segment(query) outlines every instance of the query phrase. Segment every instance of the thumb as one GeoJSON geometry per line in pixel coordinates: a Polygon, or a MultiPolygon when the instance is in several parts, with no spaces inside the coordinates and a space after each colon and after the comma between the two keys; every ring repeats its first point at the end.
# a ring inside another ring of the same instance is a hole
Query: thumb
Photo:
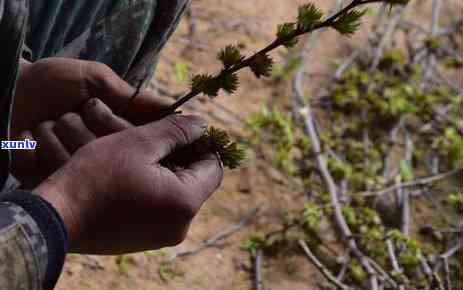
{"type": "Polygon", "coordinates": [[[177,150],[191,144],[202,136],[207,128],[207,124],[201,117],[193,116],[171,115],[161,120],[139,127],[126,131],[129,136],[123,136],[123,140],[134,140],[136,150],[140,150],[152,156],[154,153],[154,161],[158,162],[177,150]]]}
{"type": "Polygon", "coordinates": [[[170,102],[157,96],[153,91],[146,90],[142,90],[137,93],[137,90],[121,78],[108,66],[102,63],[94,62],[87,62],[86,68],[87,70],[86,77],[86,81],[88,92],[90,98],[98,98],[119,115],[135,125],[142,125],[162,118],[165,111],[169,106],[170,102]]]}

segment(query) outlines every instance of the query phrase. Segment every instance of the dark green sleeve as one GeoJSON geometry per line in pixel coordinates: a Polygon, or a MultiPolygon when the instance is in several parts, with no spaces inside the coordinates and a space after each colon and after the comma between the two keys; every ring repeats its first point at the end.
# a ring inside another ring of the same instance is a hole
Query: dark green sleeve
{"type": "MultiPolygon", "coordinates": [[[[19,58],[22,50],[27,24],[28,11],[27,4],[28,0],[0,0],[0,42],[1,46],[0,59],[0,140],[7,140],[10,120],[12,102],[19,68],[19,58]]],[[[8,150],[0,150],[0,189],[2,188],[8,176],[10,162],[10,158],[8,150]]]]}

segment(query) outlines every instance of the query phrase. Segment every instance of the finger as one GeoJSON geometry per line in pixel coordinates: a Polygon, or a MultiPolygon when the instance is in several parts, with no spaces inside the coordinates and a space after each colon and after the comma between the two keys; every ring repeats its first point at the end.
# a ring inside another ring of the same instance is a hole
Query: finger
{"type": "Polygon", "coordinates": [[[191,192],[197,193],[196,194],[197,201],[200,205],[207,200],[220,185],[222,181],[224,172],[223,171],[223,167],[219,159],[216,154],[211,153],[203,156],[197,161],[186,168],[175,172],[181,183],[191,192]]]}
{"type": "Polygon", "coordinates": [[[104,136],[108,135],[128,129],[134,127],[129,122],[114,114],[110,108],[100,100],[95,98],[91,99],[85,103],[82,109],[82,117],[87,128],[91,130],[96,136],[104,136]]]}
{"type": "Polygon", "coordinates": [[[88,75],[86,81],[89,92],[91,98],[99,98],[113,110],[137,126],[161,119],[166,109],[171,104],[166,100],[158,97],[154,92],[147,90],[141,90],[135,95],[137,89],[131,86],[117,75],[111,68],[103,64],[95,62],[87,62],[87,69],[88,75]]]}
{"type": "MultiPolygon", "coordinates": [[[[39,178],[37,170],[38,163],[36,154],[36,150],[13,150],[12,153],[12,172],[15,177],[20,181],[25,188],[30,188],[30,184],[32,184],[36,178],[39,178]]],[[[17,140],[25,140],[36,141],[30,131],[24,131],[17,135],[17,140]]]]}
{"type": "Polygon", "coordinates": [[[134,142],[132,148],[135,150],[140,150],[150,155],[152,161],[154,157],[154,162],[158,162],[176,150],[186,146],[192,143],[201,137],[207,127],[207,123],[201,118],[194,116],[171,115],[159,121],[154,122],[144,126],[138,127],[133,130],[127,131],[126,135],[121,133],[120,138],[123,138],[127,143],[127,140],[134,142]]]}
{"type": "Polygon", "coordinates": [[[58,168],[67,162],[71,157],[68,151],[55,134],[54,131],[55,122],[48,121],[41,124],[33,131],[33,135],[38,144],[36,149],[37,159],[41,166],[47,173],[51,173],[58,168]]]}
{"type": "Polygon", "coordinates": [[[96,139],[96,135],[87,128],[82,119],[78,114],[74,113],[67,113],[61,117],[55,124],[54,129],[55,134],[61,142],[65,147],[71,154],[77,151],[78,149],[96,139]]]}

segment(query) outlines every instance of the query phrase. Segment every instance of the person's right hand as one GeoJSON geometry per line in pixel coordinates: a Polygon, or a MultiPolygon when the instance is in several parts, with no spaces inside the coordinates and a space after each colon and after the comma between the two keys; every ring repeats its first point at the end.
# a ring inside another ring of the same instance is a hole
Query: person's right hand
{"type": "Polygon", "coordinates": [[[101,138],[79,149],[67,164],[56,172],[34,190],[51,203],[60,214],[68,230],[71,252],[98,254],[117,254],[156,249],[161,247],[176,245],[184,239],[190,223],[203,203],[215,190],[220,184],[223,176],[223,168],[216,154],[197,156],[196,160],[185,168],[169,169],[161,165],[160,161],[180,148],[189,145],[200,137],[207,126],[201,119],[191,116],[172,115],[159,121],[101,138]]]}

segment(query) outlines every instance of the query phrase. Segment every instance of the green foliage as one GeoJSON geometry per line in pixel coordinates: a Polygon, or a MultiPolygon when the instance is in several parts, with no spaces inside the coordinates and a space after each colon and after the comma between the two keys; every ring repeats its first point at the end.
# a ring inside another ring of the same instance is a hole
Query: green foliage
{"type": "Polygon", "coordinates": [[[414,178],[413,169],[410,163],[405,160],[401,160],[400,165],[399,163],[400,174],[402,178],[403,181],[412,181],[414,178]]]}
{"type": "MultiPolygon", "coordinates": [[[[400,51],[394,50],[385,53],[376,68],[372,69],[372,59],[365,57],[359,58],[328,90],[326,95],[317,101],[321,121],[317,128],[328,169],[342,196],[342,214],[360,250],[388,272],[395,281],[406,285],[406,289],[417,289],[432,282],[427,277],[421,278],[420,259],[434,249],[444,249],[417,240],[415,233],[404,235],[389,220],[400,221],[400,206],[394,202],[395,216],[389,216],[380,207],[382,200],[365,196],[395,183],[412,181],[419,176],[429,173],[429,161],[438,158],[439,162],[437,170],[442,173],[463,166],[463,137],[461,133],[461,111],[462,97],[455,97],[448,88],[436,86],[423,86],[423,68],[413,63],[400,51]],[[392,241],[399,266],[403,271],[394,271],[385,241],[392,241]],[[413,160],[404,160],[405,134],[411,138],[413,160]],[[390,164],[385,161],[391,161],[394,168],[392,176],[388,176],[390,164]],[[437,116],[436,109],[445,110],[444,116],[437,116]]],[[[309,201],[297,212],[285,212],[281,230],[266,235],[261,233],[255,234],[242,244],[242,249],[255,256],[259,251],[269,255],[293,249],[296,241],[302,238],[323,259],[322,250],[336,252],[339,248],[348,253],[345,237],[336,232],[336,250],[329,249],[334,241],[324,242],[326,224],[336,230],[331,220],[335,207],[329,205],[330,195],[312,158],[321,152],[313,152],[311,143],[301,128],[300,120],[275,108],[271,109],[263,108],[261,112],[249,118],[246,123],[252,145],[259,148],[265,157],[275,162],[279,168],[300,180],[310,194],[309,201]]],[[[275,66],[269,55],[271,50],[282,45],[289,48],[296,45],[297,37],[318,27],[331,27],[344,35],[352,35],[358,28],[366,10],[359,10],[358,4],[332,18],[328,16],[323,23],[323,13],[314,4],[310,3],[299,7],[297,20],[279,25],[277,29],[277,39],[264,49],[246,59],[236,46],[227,46],[217,55],[224,67],[218,76],[200,75],[193,78],[192,90],[214,97],[222,90],[232,93],[238,88],[237,70],[248,66],[258,78],[272,75],[281,80],[287,79],[300,65],[300,58],[289,59],[286,66],[275,66]]],[[[225,165],[235,168],[244,155],[225,133],[213,129],[208,131],[198,146],[218,151],[225,165]]],[[[369,277],[364,268],[351,252],[351,259],[344,282],[350,282],[361,288],[369,277]]],[[[448,194],[447,203],[459,210],[463,207],[463,194],[448,194]]],[[[424,46],[436,53],[442,47],[441,39],[427,39],[424,46]]],[[[389,0],[384,2],[392,5],[409,3],[404,0],[389,0]]],[[[329,265],[329,270],[338,271],[338,265],[329,265]]]]}
{"type": "Polygon", "coordinates": [[[439,38],[435,37],[430,37],[425,40],[425,46],[431,51],[435,52],[440,48],[441,44],[439,38]]]}
{"type": "Polygon", "coordinates": [[[186,83],[188,79],[188,77],[189,69],[187,64],[179,62],[176,62],[174,66],[174,75],[176,80],[180,83],[186,83]]]}
{"type": "Polygon", "coordinates": [[[421,250],[417,241],[408,237],[404,236],[400,231],[396,230],[392,230],[387,233],[387,236],[391,239],[394,244],[395,248],[400,250],[398,257],[399,264],[404,268],[407,273],[411,274],[420,264],[420,257],[422,254],[422,250],[421,250]]]}
{"type": "Polygon", "coordinates": [[[207,148],[206,150],[218,153],[224,166],[233,169],[239,167],[246,158],[246,153],[244,149],[237,143],[232,141],[231,140],[227,132],[213,127],[210,127],[203,137],[199,139],[195,145],[201,148],[207,148]]]}
{"type": "Polygon", "coordinates": [[[263,250],[261,249],[265,248],[266,242],[266,238],[264,234],[260,233],[254,233],[250,238],[243,242],[241,246],[241,250],[249,252],[250,254],[254,256],[256,255],[258,250],[263,250]]]}
{"type": "Polygon", "coordinates": [[[383,56],[380,61],[378,67],[381,70],[386,70],[392,68],[393,68],[398,65],[398,66],[402,66],[406,65],[406,59],[403,53],[397,50],[392,50],[384,53],[383,56]]]}
{"type": "Polygon", "coordinates": [[[446,128],[443,136],[437,136],[433,138],[432,148],[438,151],[441,156],[446,158],[446,161],[449,166],[453,168],[462,168],[463,164],[463,136],[460,135],[455,128],[450,127],[446,128]]]}
{"type": "Polygon", "coordinates": [[[367,274],[363,269],[359,262],[355,259],[350,262],[350,266],[348,272],[349,270],[348,276],[350,280],[355,282],[358,283],[363,283],[367,278],[367,274]]]}
{"type": "Polygon", "coordinates": [[[263,77],[261,76],[267,77],[271,76],[272,69],[273,65],[273,60],[266,54],[258,54],[253,58],[250,64],[250,68],[257,78],[263,77]]]}
{"type": "Polygon", "coordinates": [[[258,251],[262,251],[264,254],[273,256],[278,254],[280,249],[286,248],[289,241],[284,232],[276,233],[272,235],[265,235],[262,233],[256,233],[250,236],[250,238],[243,242],[241,246],[241,250],[249,252],[253,256],[257,255],[258,251]]]}
{"type": "Polygon", "coordinates": [[[235,74],[228,74],[224,75],[220,78],[219,79],[220,87],[228,93],[230,94],[234,93],[237,89],[239,85],[239,81],[238,76],[235,72],[235,74]]]}
{"type": "Polygon", "coordinates": [[[204,132],[203,136],[194,142],[189,146],[178,149],[174,155],[170,155],[162,161],[163,165],[169,168],[188,166],[192,162],[199,156],[206,154],[215,153],[219,156],[222,162],[223,166],[232,169],[238,168],[246,160],[246,150],[236,142],[232,141],[229,135],[226,131],[218,129],[214,127],[211,127],[204,132]]]}
{"type": "Polygon", "coordinates": [[[297,43],[298,42],[297,38],[293,38],[292,36],[293,36],[296,30],[296,23],[286,23],[278,25],[277,30],[277,38],[280,40],[284,40],[283,44],[288,48],[294,47],[297,43]]]}
{"type": "Polygon", "coordinates": [[[227,45],[223,50],[222,49],[218,55],[218,58],[223,64],[226,69],[231,67],[244,60],[245,57],[242,55],[238,47],[233,45],[227,45]]]}
{"type": "Polygon", "coordinates": [[[365,15],[366,11],[367,10],[352,10],[342,15],[334,22],[330,25],[340,33],[344,35],[351,35],[356,32],[360,25],[360,21],[363,16],[365,15]]]}
{"type": "Polygon", "coordinates": [[[179,277],[183,276],[183,273],[176,271],[171,264],[167,263],[161,263],[158,272],[160,279],[165,283],[167,283],[176,278],[179,277]]]}
{"type": "MultiPolygon", "coordinates": [[[[292,47],[297,43],[297,39],[300,35],[311,32],[314,30],[330,26],[334,28],[342,34],[349,35],[354,33],[360,25],[360,20],[367,10],[357,10],[354,8],[366,3],[359,1],[354,5],[344,8],[339,15],[328,19],[322,22],[323,13],[315,4],[311,3],[306,4],[299,7],[298,12],[297,21],[280,24],[277,28],[277,39],[266,47],[248,58],[244,57],[237,46],[229,45],[220,51],[217,56],[224,66],[220,74],[214,76],[207,74],[196,75],[192,79],[192,86],[190,94],[187,94],[186,98],[191,98],[198,94],[203,93],[211,97],[216,97],[222,88],[229,93],[235,92],[238,86],[238,75],[235,73],[242,68],[249,67],[257,78],[271,76],[273,64],[273,61],[268,54],[272,50],[281,46],[292,47]]],[[[398,0],[384,1],[393,4],[404,4],[409,1],[398,0]]]]}
{"type": "Polygon", "coordinates": [[[462,211],[463,209],[463,193],[457,192],[459,193],[451,193],[447,195],[446,199],[446,203],[453,207],[459,211],[462,211]]]}
{"type": "Polygon", "coordinates": [[[299,7],[298,15],[297,19],[298,27],[301,30],[308,30],[310,29],[316,24],[320,21],[323,16],[323,12],[314,4],[313,3],[309,3],[299,7]]]}
{"type": "Polygon", "coordinates": [[[220,89],[222,89],[231,94],[231,93],[235,92],[238,87],[239,83],[237,74],[225,74],[215,77],[205,74],[200,75],[196,75],[192,80],[192,87],[194,91],[197,91],[209,96],[209,97],[214,98],[218,96],[220,89]]]}
{"type": "Polygon", "coordinates": [[[128,256],[126,255],[119,255],[121,256],[117,256],[115,261],[118,269],[118,272],[122,275],[128,275],[129,269],[129,265],[128,256]]]}
{"type": "Polygon", "coordinates": [[[323,212],[319,206],[313,203],[307,203],[304,207],[304,209],[302,215],[302,220],[303,226],[314,230],[318,230],[319,228],[323,212]]]}
{"type": "Polygon", "coordinates": [[[269,110],[265,107],[262,107],[260,113],[250,116],[246,122],[246,128],[251,134],[251,140],[254,145],[265,142],[271,145],[275,162],[276,162],[277,166],[291,174],[295,170],[292,157],[293,155],[293,148],[295,145],[294,127],[290,118],[286,116],[277,109],[269,110]]]}
{"type": "MultiPolygon", "coordinates": [[[[407,289],[424,289],[433,282],[421,273],[421,258],[446,250],[444,245],[417,238],[414,232],[406,236],[387,220],[400,221],[400,205],[394,203],[395,215],[387,218],[378,206],[379,200],[355,195],[357,191],[371,192],[393,185],[395,181],[405,182],[412,181],[427,173],[428,159],[438,155],[440,162],[438,170],[442,173],[463,166],[463,140],[456,120],[461,120],[461,97],[455,97],[449,90],[442,87],[424,88],[420,85],[423,81],[421,68],[410,64],[405,56],[397,50],[385,54],[376,70],[370,71],[371,61],[363,58],[345,72],[341,79],[335,82],[325,97],[316,101],[324,105],[322,115],[319,135],[329,171],[337,184],[347,183],[348,202],[342,205],[342,213],[360,250],[386,270],[396,282],[405,285],[407,289]],[[382,177],[386,165],[384,160],[394,153],[393,165],[396,169],[395,175],[387,179],[382,177]],[[386,242],[392,241],[399,266],[403,271],[394,271],[386,242]],[[403,155],[406,148],[405,129],[413,144],[412,149],[413,160],[405,160],[403,155]],[[447,109],[445,118],[436,118],[435,107],[447,109]],[[391,143],[391,133],[395,127],[399,128],[396,141],[391,143]]],[[[278,109],[263,111],[249,119],[247,125],[254,137],[253,145],[264,143],[270,146],[276,158],[281,158],[278,149],[285,153],[284,158],[290,165],[293,176],[300,177],[311,192],[310,201],[297,213],[287,213],[282,224],[285,230],[269,244],[265,235],[249,244],[248,249],[260,249],[267,253],[290,248],[296,237],[304,239],[321,261],[325,258],[322,253],[333,241],[325,241],[325,225],[322,220],[333,215],[333,208],[329,206],[330,199],[325,185],[320,181],[318,171],[311,175],[306,172],[313,170],[311,142],[301,137],[300,125],[278,109]]],[[[361,287],[369,276],[357,259],[351,257],[344,282],[361,287]]],[[[457,210],[463,209],[463,194],[453,193],[447,196],[446,202],[457,210]]],[[[340,269],[327,263],[329,269],[335,273],[340,269]]],[[[340,234],[337,241],[340,245],[344,240],[340,234]]]]}
{"type": "Polygon", "coordinates": [[[330,158],[328,161],[328,167],[334,178],[338,181],[340,181],[351,177],[353,173],[353,168],[348,164],[339,160],[334,158],[330,158]]]}
{"type": "Polygon", "coordinates": [[[210,75],[206,74],[201,74],[203,75],[197,75],[192,78],[191,87],[192,85],[192,90],[195,91],[206,94],[212,98],[217,97],[220,89],[220,86],[214,77],[210,75]]]}

